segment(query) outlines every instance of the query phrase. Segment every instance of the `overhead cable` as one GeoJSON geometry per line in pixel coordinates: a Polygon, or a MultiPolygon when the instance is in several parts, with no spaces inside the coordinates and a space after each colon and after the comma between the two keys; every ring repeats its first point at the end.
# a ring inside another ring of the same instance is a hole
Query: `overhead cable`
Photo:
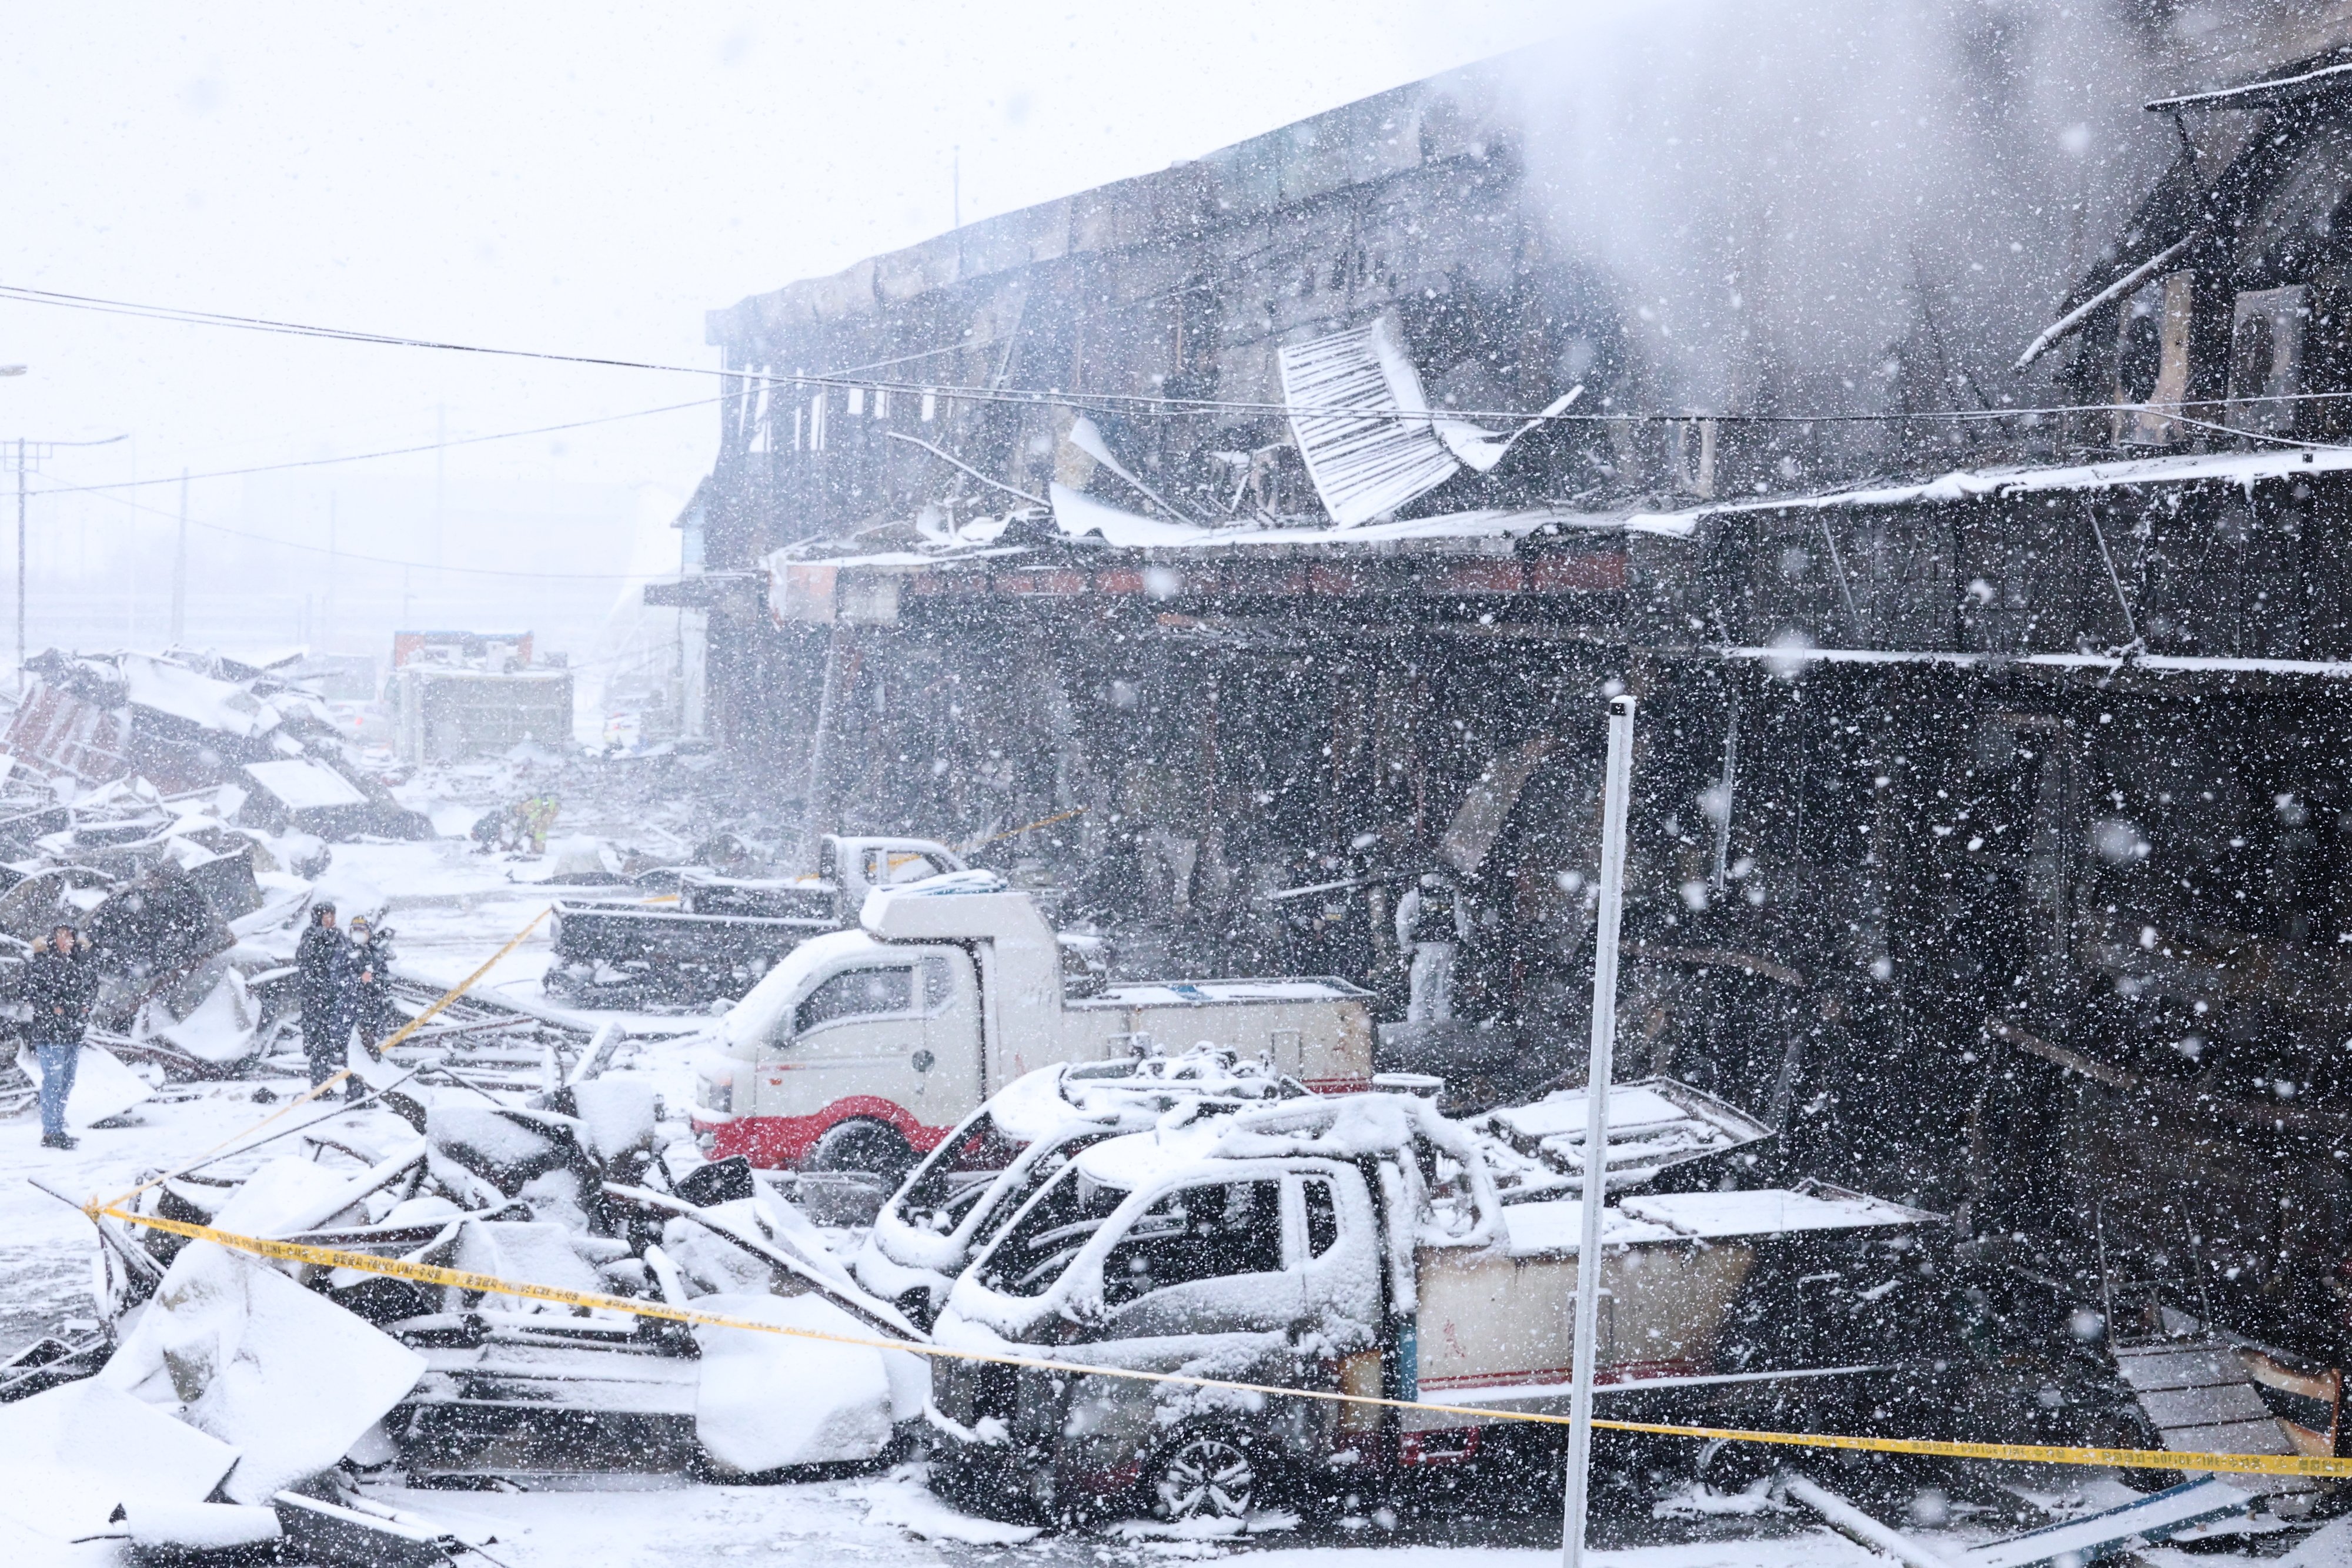
{"type": "MultiPolygon", "coordinates": [[[[2097,413],[2165,413],[2147,403],[2092,403],[1892,413],[1752,413],[1691,412],[1584,413],[1465,409],[1372,409],[1360,406],[1310,407],[1267,402],[989,386],[979,387],[871,379],[852,371],[818,373],[683,365],[640,360],[475,344],[123,301],[0,283],[0,298],[174,322],[376,345],[716,378],[740,384],[727,395],[742,396],[776,385],[933,396],[951,401],[1082,409],[1107,413],[1161,417],[1204,413],[1284,417],[1316,415],[1425,422],[1436,417],[1559,424],[1688,423],[1705,419],[1730,424],[1788,425],[2001,422],[2097,413]]],[[[2241,404],[2317,402],[2352,397],[2347,392],[2277,394],[2229,400],[2241,404]]],[[[971,345],[956,344],[877,363],[877,367],[935,355],[971,345]]]]}

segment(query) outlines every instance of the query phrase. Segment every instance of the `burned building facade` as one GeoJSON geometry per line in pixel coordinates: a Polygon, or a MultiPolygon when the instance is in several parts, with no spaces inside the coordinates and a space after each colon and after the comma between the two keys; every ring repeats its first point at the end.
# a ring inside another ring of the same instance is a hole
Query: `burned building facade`
{"type": "Polygon", "coordinates": [[[734,382],[718,465],[693,507],[705,570],[659,594],[708,612],[710,724],[783,818],[814,831],[911,832],[975,846],[1110,936],[1126,972],[1332,973],[1370,987],[1402,1019],[1416,940],[1458,948],[1446,1015],[1390,1035],[1402,1065],[1437,1065],[1464,1100],[1581,1071],[1605,695],[1642,699],[1621,1054],[1626,1071],[1673,1071],[1775,1126],[1790,1166],[1948,1209],[1980,1247],[2127,1322],[2159,1299],[2321,1369],[2352,1355],[2352,1082],[2342,1065],[2352,988],[2352,64],[2326,54],[2266,64],[2249,86],[2159,103],[2179,156],[2055,311],[2008,401],[1939,399],[1937,380],[1894,375],[1866,409],[1661,413],[1633,286],[1578,259],[1530,210],[1518,115],[1498,73],[1470,71],[1399,90],[1166,172],[998,219],[712,314],[734,382]]]}

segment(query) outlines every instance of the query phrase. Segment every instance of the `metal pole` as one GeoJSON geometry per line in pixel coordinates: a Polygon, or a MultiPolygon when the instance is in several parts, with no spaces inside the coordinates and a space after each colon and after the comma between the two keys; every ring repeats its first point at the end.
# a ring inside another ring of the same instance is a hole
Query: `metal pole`
{"type": "Polygon", "coordinates": [[[1565,1480],[1563,1568],[1582,1568],[1585,1544],[1601,1267],[1601,1233],[1605,1199],[1609,1089],[1613,1070],[1616,996],[1635,704],[1633,696],[1618,696],[1612,701],[1604,799],[1582,1190],[1581,1225],[1573,1332],[1571,1413],[1565,1480]]]}

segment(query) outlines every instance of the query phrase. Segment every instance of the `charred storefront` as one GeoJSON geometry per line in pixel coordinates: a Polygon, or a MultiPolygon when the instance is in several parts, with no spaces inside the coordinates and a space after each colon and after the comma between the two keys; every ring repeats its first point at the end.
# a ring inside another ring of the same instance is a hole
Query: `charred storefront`
{"type": "Polygon", "coordinates": [[[2311,1442],[2334,1444],[2331,1369],[2352,1345],[2352,1081],[2343,1065],[2352,1002],[2352,452],[2344,448],[2352,277],[2352,67],[2327,57],[2271,69],[2256,86],[2156,105],[2179,125],[2179,158],[2054,313],[2009,395],[1958,398],[1930,319],[1843,407],[1664,414],[1634,287],[1578,259],[1529,209],[1529,156],[1497,72],[1440,78],[1157,174],[1003,217],[712,315],[735,383],[718,466],[689,513],[707,570],[657,593],[708,612],[710,724],[778,815],[818,832],[910,833],[964,847],[1043,890],[1114,973],[1330,974],[1381,995],[1389,1065],[1440,1072],[1463,1103],[1574,1077],[1587,1023],[1604,695],[1643,699],[1621,1051],[1629,1073],[1673,1073],[1778,1129],[1771,1162],[1955,1213],[1981,1249],[2104,1312],[2119,1337],[2187,1312],[2294,1364],[2311,1442]]]}

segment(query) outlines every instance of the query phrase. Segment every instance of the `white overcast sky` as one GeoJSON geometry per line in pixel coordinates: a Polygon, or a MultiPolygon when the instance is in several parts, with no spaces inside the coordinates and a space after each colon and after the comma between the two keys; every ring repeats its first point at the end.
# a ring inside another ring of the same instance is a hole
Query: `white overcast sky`
{"type": "MultiPolygon", "coordinates": [[[[958,144],[966,221],[1163,165],[1381,89],[1550,35],[1562,7],[1514,0],[1198,0],[1156,6],[895,0],[891,5],[18,5],[9,23],[0,130],[7,216],[0,225],[0,283],[472,342],[709,365],[702,311],[946,229],[958,144]]],[[[0,360],[32,369],[0,383],[0,436],[81,437],[132,432],[136,443],[54,465],[56,479],[86,482],[338,455],[432,440],[440,404],[452,438],[641,409],[710,394],[706,380],[330,344],[0,302],[0,360]]],[[[574,481],[685,492],[709,464],[715,420],[701,410],[450,453],[450,483],[574,481]]],[[[244,515],[235,481],[197,488],[198,514],[244,515]]],[[[430,476],[428,457],[354,465],[354,475],[430,476]]],[[[374,538],[378,554],[415,555],[418,541],[374,538]]]]}

